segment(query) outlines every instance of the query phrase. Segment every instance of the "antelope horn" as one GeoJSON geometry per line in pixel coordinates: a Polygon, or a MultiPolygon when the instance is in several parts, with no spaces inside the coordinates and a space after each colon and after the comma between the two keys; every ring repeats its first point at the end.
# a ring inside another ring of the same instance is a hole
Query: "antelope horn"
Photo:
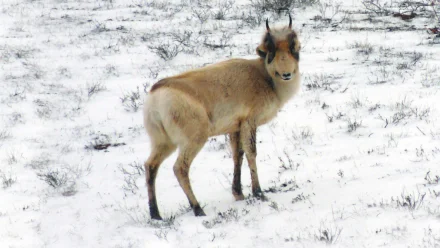
{"type": "Polygon", "coordinates": [[[270,26],[269,28],[268,17],[266,20],[266,28],[269,33],[270,31],[270,26]]]}
{"type": "Polygon", "coordinates": [[[292,26],[292,19],[290,13],[289,14],[289,27],[291,30],[292,26]]]}

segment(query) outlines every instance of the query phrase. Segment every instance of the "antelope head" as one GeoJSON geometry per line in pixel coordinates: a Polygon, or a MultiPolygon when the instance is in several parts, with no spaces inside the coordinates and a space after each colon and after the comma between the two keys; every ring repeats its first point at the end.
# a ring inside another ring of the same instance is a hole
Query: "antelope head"
{"type": "Polygon", "coordinates": [[[266,69],[273,80],[280,81],[289,81],[293,79],[298,71],[300,43],[297,36],[296,32],[292,30],[292,20],[289,14],[289,26],[277,29],[270,29],[268,19],[266,21],[266,28],[267,30],[264,36],[263,41],[257,48],[257,54],[265,60],[266,69]]]}

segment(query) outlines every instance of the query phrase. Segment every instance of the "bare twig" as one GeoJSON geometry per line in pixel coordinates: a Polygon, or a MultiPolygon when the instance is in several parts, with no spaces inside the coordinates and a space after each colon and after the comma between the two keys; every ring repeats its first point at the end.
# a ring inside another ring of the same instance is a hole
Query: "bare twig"
{"type": "Polygon", "coordinates": [[[425,136],[427,135],[417,126],[416,126],[419,131],[425,136]]]}

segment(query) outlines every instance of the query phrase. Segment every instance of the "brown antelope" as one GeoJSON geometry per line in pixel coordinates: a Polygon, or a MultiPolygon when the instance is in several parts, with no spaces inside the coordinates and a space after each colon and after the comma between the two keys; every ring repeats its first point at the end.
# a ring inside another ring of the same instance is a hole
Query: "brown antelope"
{"type": "Polygon", "coordinates": [[[292,20],[289,15],[289,26],[271,30],[266,19],[266,31],[262,43],[256,48],[259,58],[250,60],[240,59],[232,59],[163,79],[153,85],[144,105],[144,125],[151,140],[151,153],[145,164],[146,178],[148,190],[150,215],[152,219],[161,219],[157,204],[155,190],[155,181],[160,164],[173,152],[178,148],[178,157],[174,165],[174,172],[180,185],[187,197],[196,216],[206,216],[192,190],[189,178],[189,170],[192,162],[209,137],[228,133],[233,156],[234,170],[232,192],[236,200],[244,200],[241,184],[241,169],[243,154],[245,154],[251,171],[252,191],[254,196],[264,199],[258,179],[256,163],[256,131],[257,127],[273,119],[279,110],[298,90],[300,85],[299,58],[300,45],[296,32],[292,30],[292,20]]]}

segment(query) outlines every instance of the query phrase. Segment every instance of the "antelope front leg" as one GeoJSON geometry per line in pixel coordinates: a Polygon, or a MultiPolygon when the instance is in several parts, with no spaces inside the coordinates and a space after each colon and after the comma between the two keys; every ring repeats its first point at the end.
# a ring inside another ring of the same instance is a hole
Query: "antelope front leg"
{"type": "Polygon", "coordinates": [[[241,177],[241,171],[243,156],[244,153],[242,147],[240,137],[240,132],[236,132],[234,133],[230,133],[229,135],[230,139],[230,143],[233,157],[234,167],[234,174],[232,186],[232,192],[234,196],[237,201],[245,199],[244,198],[244,196],[242,192],[241,177]]]}
{"type": "Polygon", "coordinates": [[[256,126],[255,122],[251,121],[247,121],[242,123],[240,135],[242,145],[247,159],[251,174],[252,188],[252,192],[255,197],[261,198],[261,200],[266,200],[266,197],[264,196],[259,183],[257,168],[256,163],[256,157],[257,153],[256,148],[256,126]]]}

